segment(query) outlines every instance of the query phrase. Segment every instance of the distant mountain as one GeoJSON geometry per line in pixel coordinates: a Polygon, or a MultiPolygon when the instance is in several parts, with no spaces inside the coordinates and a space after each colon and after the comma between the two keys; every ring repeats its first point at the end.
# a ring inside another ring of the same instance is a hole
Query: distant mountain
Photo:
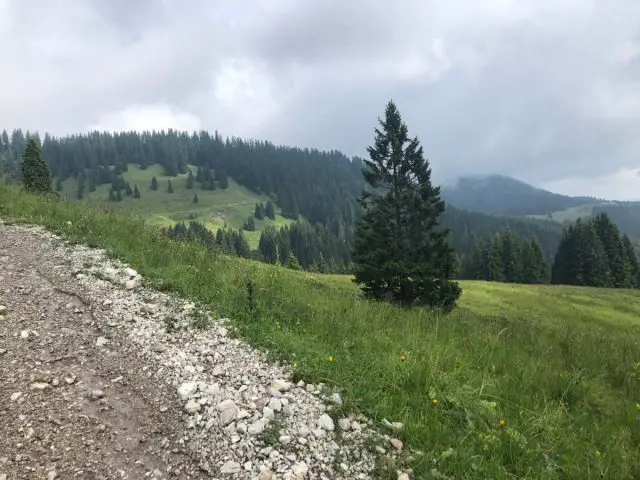
{"type": "Polygon", "coordinates": [[[572,197],[547,191],[510,177],[499,175],[489,175],[487,176],[469,176],[461,177],[457,181],[442,185],[442,198],[448,203],[462,209],[489,214],[522,216],[533,215],[547,215],[573,207],[588,204],[600,204],[602,200],[589,197],[572,197]]]}

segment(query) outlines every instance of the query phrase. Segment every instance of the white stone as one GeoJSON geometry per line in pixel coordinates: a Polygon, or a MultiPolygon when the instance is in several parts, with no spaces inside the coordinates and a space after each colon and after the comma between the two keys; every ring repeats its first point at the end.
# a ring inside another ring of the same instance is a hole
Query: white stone
{"type": "Polygon", "coordinates": [[[225,374],[225,370],[222,366],[218,365],[216,365],[213,370],[212,373],[213,376],[217,377],[222,376],[225,374]]]}
{"type": "Polygon", "coordinates": [[[292,469],[295,476],[296,480],[301,480],[305,479],[308,473],[308,468],[307,464],[303,461],[295,464],[294,465],[292,469]]]}
{"type": "Polygon", "coordinates": [[[338,425],[341,430],[346,431],[350,430],[351,428],[351,421],[347,418],[342,418],[338,420],[338,425]]]}
{"type": "Polygon", "coordinates": [[[280,412],[282,409],[282,403],[280,399],[276,398],[271,398],[268,405],[269,408],[276,412],[280,412]]]}
{"type": "Polygon", "coordinates": [[[291,436],[287,435],[282,435],[281,437],[280,435],[279,441],[280,443],[285,445],[290,443],[292,439],[291,436]]]}
{"type": "Polygon", "coordinates": [[[258,420],[249,426],[247,431],[249,435],[257,435],[263,432],[265,427],[265,424],[263,420],[258,420]]]}
{"type": "Polygon", "coordinates": [[[134,290],[137,285],[137,284],[136,280],[132,279],[126,282],[125,287],[128,290],[134,290]]]}
{"type": "Polygon", "coordinates": [[[309,428],[308,427],[303,425],[298,430],[298,436],[301,437],[306,437],[311,433],[309,428]]]}
{"type": "Polygon", "coordinates": [[[242,467],[239,462],[230,461],[221,466],[220,473],[228,475],[239,473],[242,471],[242,467]]]}
{"type": "Polygon", "coordinates": [[[22,392],[16,392],[11,394],[10,399],[11,401],[15,401],[19,399],[22,395],[22,392]]]}
{"type": "Polygon", "coordinates": [[[272,420],[275,416],[274,410],[273,410],[269,407],[264,407],[262,413],[264,419],[268,420],[272,420]]]}
{"type": "Polygon", "coordinates": [[[404,473],[400,473],[397,478],[397,480],[410,480],[410,478],[408,474],[404,473]]]}
{"type": "Polygon", "coordinates": [[[20,337],[24,339],[27,339],[29,336],[29,331],[27,330],[22,330],[20,333],[20,337]]]}
{"type": "Polygon", "coordinates": [[[35,382],[31,384],[30,387],[33,390],[44,390],[48,388],[49,386],[49,384],[44,382],[35,382]]]}
{"type": "Polygon", "coordinates": [[[322,415],[321,415],[317,422],[317,425],[325,430],[330,431],[334,431],[335,427],[333,420],[329,415],[325,414],[324,414],[322,415]]]}
{"type": "Polygon", "coordinates": [[[393,438],[389,440],[392,446],[393,446],[395,450],[402,450],[403,446],[403,442],[402,441],[398,439],[393,438]]]}
{"type": "Polygon", "coordinates": [[[127,268],[125,271],[126,275],[131,279],[132,279],[138,276],[138,272],[130,268],[127,268]]]}
{"type": "Polygon", "coordinates": [[[239,410],[233,401],[229,399],[219,403],[216,407],[220,413],[219,421],[220,425],[225,426],[231,423],[236,420],[239,410]]]}
{"type": "Polygon", "coordinates": [[[198,389],[197,383],[193,382],[186,382],[181,384],[177,391],[178,394],[181,400],[185,401],[192,397],[196,393],[198,389]]]}
{"type": "Polygon", "coordinates": [[[202,408],[201,404],[193,399],[190,399],[186,404],[184,407],[185,412],[189,414],[193,414],[199,412],[202,408]]]}
{"type": "Polygon", "coordinates": [[[326,438],[327,434],[326,431],[320,428],[319,428],[311,430],[313,434],[317,439],[321,439],[326,438]]]}
{"type": "Polygon", "coordinates": [[[97,346],[100,347],[107,345],[109,342],[109,340],[104,337],[101,336],[97,338],[96,343],[97,346]]]}
{"type": "Polygon", "coordinates": [[[338,405],[342,405],[343,403],[342,399],[339,393],[336,392],[331,395],[331,400],[334,404],[338,405]]]}
{"type": "Polygon", "coordinates": [[[6,312],[7,311],[7,307],[4,305],[0,305],[0,315],[4,315],[6,312]]]}

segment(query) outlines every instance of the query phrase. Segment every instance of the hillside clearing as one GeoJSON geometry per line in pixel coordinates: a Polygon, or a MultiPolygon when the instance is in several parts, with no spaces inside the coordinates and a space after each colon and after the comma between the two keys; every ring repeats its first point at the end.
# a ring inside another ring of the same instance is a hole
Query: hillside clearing
{"type": "Polygon", "coordinates": [[[345,287],[345,278],[324,277],[215,254],[198,245],[173,242],[135,218],[98,212],[83,204],[39,200],[12,188],[0,187],[0,217],[44,225],[74,241],[100,246],[130,264],[161,289],[178,292],[213,307],[219,315],[229,317],[248,341],[268,352],[270,358],[289,362],[299,379],[340,385],[346,409],[357,407],[375,419],[404,422],[401,439],[424,454],[408,460],[418,479],[439,474],[454,478],[602,478],[640,478],[640,380],[640,296],[637,292],[506,285],[464,282],[461,307],[444,317],[422,309],[407,311],[361,300],[353,286],[345,287]]]}
{"type": "MultiPolygon", "coordinates": [[[[97,187],[95,192],[86,191],[84,201],[93,206],[107,206],[121,212],[138,215],[150,223],[165,227],[172,226],[179,221],[187,223],[191,220],[199,221],[215,232],[226,225],[231,228],[240,229],[248,217],[254,214],[255,205],[261,201],[266,203],[269,198],[265,195],[259,195],[229,179],[229,188],[211,191],[201,189],[197,181],[192,189],[186,188],[187,173],[174,177],[166,176],[161,165],[157,164],[151,165],[142,171],[137,165],[129,164],[128,170],[122,174],[125,181],[130,183],[132,189],[136,184],[141,192],[141,199],[125,196],[121,202],[108,202],[108,194],[111,184],[104,184],[97,187]],[[154,191],[150,187],[154,175],[158,182],[158,189],[154,191]],[[169,181],[171,181],[173,193],[167,191],[169,181]],[[193,204],[193,198],[196,193],[198,197],[198,204],[193,204]]],[[[280,216],[280,209],[276,208],[276,219],[255,220],[256,232],[243,232],[252,249],[257,248],[261,230],[270,224],[279,227],[289,224],[292,220],[280,216]]],[[[73,177],[63,181],[63,191],[59,193],[71,201],[75,199],[78,182],[73,177]]],[[[190,168],[195,176],[199,167],[191,164],[190,168]]]]}

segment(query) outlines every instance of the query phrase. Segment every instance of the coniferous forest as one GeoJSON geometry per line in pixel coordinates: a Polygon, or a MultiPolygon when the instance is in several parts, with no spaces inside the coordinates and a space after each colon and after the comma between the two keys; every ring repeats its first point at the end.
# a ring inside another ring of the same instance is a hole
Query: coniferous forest
{"type": "MultiPolygon", "coordinates": [[[[169,176],[187,173],[187,188],[194,189],[193,204],[198,202],[198,189],[228,188],[228,178],[258,194],[264,194],[272,200],[255,206],[255,214],[245,222],[244,230],[251,231],[255,219],[274,218],[274,204],[279,207],[283,216],[295,221],[289,225],[278,229],[272,227],[262,230],[258,248],[252,252],[240,230],[224,229],[212,238],[199,222],[181,223],[167,230],[167,234],[182,238],[202,241],[213,248],[222,248],[230,253],[316,272],[352,273],[356,223],[363,213],[358,199],[366,184],[363,174],[364,160],[358,157],[350,158],[337,151],[324,151],[277,146],[265,141],[221,137],[220,133],[167,131],[153,132],[90,133],[59,138],[16,130],[9,134],[4,130],[0,135],[0,173],[9,183],[22,180],[22,160],[29,138],[37,144],[52,176],[52,189],[59,191],[64,180],[73,177],[79,181],[75,198],[80,199],[100,185],[111,184],[108,201],[117,202],[128,196],[140,199],[142,186],[127,184],[121,176],[132,163],[143,169],[158,163],[169,176]],[[197,167],[195,176],[189,165],[197,167]]],[[[599,237],[610,266],[603,272],[591,264],[604,265],[599,244],[588,231],[595,221],[581,222],[567,228],[554,221],[491,215],[463,210],[447,205],[439,220],[439,228],[449,230],[448,243],[455,250],[455,277],[522,283],[567,283],[580,285],[637,286],[637,259],[628,236],[622,236],[619,241],[624,251],[624,275],[607,237],[599,237]],[[590,272],[598,271],[598,278],[592,278],[590,272]]],[[[172,192],[172,182],[160,186],[154,177],[149,188],[172,192]]],[[[632,224],[634,219],[624,218],[628,211],[620,209],[620,220],[632,224]]],[[[616,233],[600,233],[615,237],[616,233]]]]}

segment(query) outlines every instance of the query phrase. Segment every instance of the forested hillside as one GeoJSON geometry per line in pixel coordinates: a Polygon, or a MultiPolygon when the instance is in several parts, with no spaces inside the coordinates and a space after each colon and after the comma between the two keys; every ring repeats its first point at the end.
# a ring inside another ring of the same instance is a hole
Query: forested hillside
{"type": "MultiPolygon", "coordinates": [[[[303,268],[319,268],[324,264],[329,271],[344,272],[349,271],[349,254],[352,248],[354,223],[361,212],[356,200],[364,186],[361,158],[349,158],[337,151],[323,152],[316,150],[277,146],[265,141],[224,138],[218,133],[199,132],[191,134],[169,130],[161,132],[94,133],[58,138],[47,135],[42,139],[33,135],[42,145],[43,156],[50,166],[58,187],[69,178],[76,179],[77,188],[91,193],[101,184],[111,184],[112,200],[127,198],[128,191],[121,175],[133,164],[144,170],[158,163],[169,177],[188,173],[189,165],[194,166],[194,201],[198,191],[228,187],[228,178],[256,193],[273,199],[281,209],[282,216],[294,220],[302,219],[281,232],[263,231],[263,245],[269,245],[277,235],[287,247],[282,252],[293,251],[303,268]]],[[[463,211],[448,205],[441,219],[441,226],[451,228],[450,241],[461,261],[472,252],[477,238],[488,238],[508,228],[517,236],[526,239],[537,237],[547,260],[552,258],[560,240],[561,227],[555,222],[493,216],[463,211]]],[[[10,136],[5,130],[0,136],[0,175],[4,174],[9,181],[19,179],[19,162],[29,134],[16,129],[10,136]]],[[[130,198],[135,197],[132,184],[130,198]]],[[[150,173],[146,187],[153,179],[150,173]]],[[[84,192],[74,192],[79,198],[84,192]]]]}

